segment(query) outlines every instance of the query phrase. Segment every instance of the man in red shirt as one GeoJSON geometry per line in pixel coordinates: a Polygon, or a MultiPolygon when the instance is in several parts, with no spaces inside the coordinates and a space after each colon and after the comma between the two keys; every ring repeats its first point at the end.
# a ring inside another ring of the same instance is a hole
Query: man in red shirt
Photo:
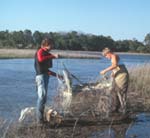
{"type": "Polygon", "coordinates": [[[43,117],[45,105],[47,97],[48,86],[49,80],[49,76],[51,75],[56,77],[57,75],[56,73],[49,70],[52,66],[52,59],[57,58],[58,58],[58,54],[53,54],[49,53],[51,49],[52,49],[54,44],[53,40],[47,38],[42,41],[41,46],[37,51],[35,55],[35,63],[34,65],[36,73],[36,82],[38,98],[37,103],[37,119],[38,123],[43,123],[44,119],[43,117]]]}

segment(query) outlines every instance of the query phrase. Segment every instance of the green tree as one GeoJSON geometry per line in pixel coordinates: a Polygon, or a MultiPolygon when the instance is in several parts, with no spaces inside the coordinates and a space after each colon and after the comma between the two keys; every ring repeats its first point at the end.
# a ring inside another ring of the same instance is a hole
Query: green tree
{"type": "Polygon", "coordinates": [[[146,52],[146,47],[142,46],[139,46],[136,51],[141,53],[145,52],[144,53],[146,52]]]}
{"type": "Polygon", "coordinates": [[[145,37],[144,42],[146,45],[150,46],[150,33],[148,33],[145,37]]]}
{"type": "Polygon", "coordinates": [[[12,32],[12,39],[13,39],[15,43],[17,48],[25,48],[25,44],[24,35],[23,31],[16,31],[12,32]]]}
{"type": "Polygon", "coordinates": [[[36,48],[39,47],[43,38],[42,39],[42,35],[39,31],[35,31],[33,34],[33,41],[35,45],[36,48]]]}
{"type": "Polygon", "coordinates": [[[24,30],[23,34],[24,32],[24,43],[27,49],[28,48],[32,48],[33,42],[32,32],[31,31],[26,29],[27,30],[24,30]]]}

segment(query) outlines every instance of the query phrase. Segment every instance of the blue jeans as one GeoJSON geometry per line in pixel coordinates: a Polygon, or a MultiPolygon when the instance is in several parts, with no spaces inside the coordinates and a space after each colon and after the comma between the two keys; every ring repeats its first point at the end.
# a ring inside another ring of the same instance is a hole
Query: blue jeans
{"type": "Polygon", "coordinates": [[[44,111],[45,105],[47,98],[47,92],[48,88],[49,76],[48,74],[40,74],[42,75],[37,75],[36,78],[37,94],[38,94],[37,105],[37,111],[36,109],[37,117],[37,121],[40,122],[44,120],[44,111]]]}

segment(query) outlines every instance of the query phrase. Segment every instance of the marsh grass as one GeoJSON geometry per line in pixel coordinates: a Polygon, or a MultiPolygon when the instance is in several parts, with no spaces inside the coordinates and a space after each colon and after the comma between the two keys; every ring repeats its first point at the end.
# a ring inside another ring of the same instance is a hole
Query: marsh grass
{"type": "Polygon", "coordinates": [[[141,65],[137,65],[136,67],[130,69],[129,71],[130,77],[130,81],[128,91],[128,102],[130,103],[128,103],[131,109],[129,110],[136,111],[134,110],[139,111],[150,111],[150,64],[145,64],[141,65]]]}
{"type": "MultiPolygon", "coordinates": [[[[100,58],[101,54],[100,54],[101,52],[85,51],[79,51],[63,50],[52,50],[51,53],[59,54],[59,57],[62,58],[97,58],[95,59],[100,58]]],[[[10,58],[34,58],[34,57],[36,50],[37,49],[0,49],[0,57],[1,59],[5,58],[3,59],[7,58],[5,59],[10,58]]]]}
{"type": "Polygon", "coordinates": [[[130,81],[129,90],[132,91],[137,92],[142,96],[150,96],[150,74],[149,76],[150,72],[150,64],[144,64],[139,66],[138,66],[130,70],[130,81]]]}
{"type": "Polygon", "coordinates": [[[3,59],[7,58],[5,59],[10,58],[33,58],[35,53],[35,50],[30,49],[32,50],[28,49],[0,49],[0,58],[5,58],[3,59]]]}

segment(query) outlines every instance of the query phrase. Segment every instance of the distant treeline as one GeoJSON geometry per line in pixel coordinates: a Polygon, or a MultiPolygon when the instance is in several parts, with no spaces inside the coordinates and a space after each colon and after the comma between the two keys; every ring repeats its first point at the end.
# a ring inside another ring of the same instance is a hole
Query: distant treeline
{"type": "Polygon", "coordinates": [[[11,48],[30,49],[35,49],[39,47],[41,42],[43,38],[47,37],[52,38],[55,42],[55,44],[54,49],[65,50],[77,50],[96,51],[101,51],[104,47],[108,47],[115,51],[120,52],[135,52],[150,53],[150,33],[148,33],[145,37],[144,42],[140,42],[136,39],[132,40],[123,40],[115,41],[109,36],[97,35],[80,33],[75,31],[67,32],[46,32],[34,31],[32,34],[32,31],[27,29],[23,31],[15,31],[9,32],[8,30],[4,31],[0,31],[0,48],[11,48]]]}

